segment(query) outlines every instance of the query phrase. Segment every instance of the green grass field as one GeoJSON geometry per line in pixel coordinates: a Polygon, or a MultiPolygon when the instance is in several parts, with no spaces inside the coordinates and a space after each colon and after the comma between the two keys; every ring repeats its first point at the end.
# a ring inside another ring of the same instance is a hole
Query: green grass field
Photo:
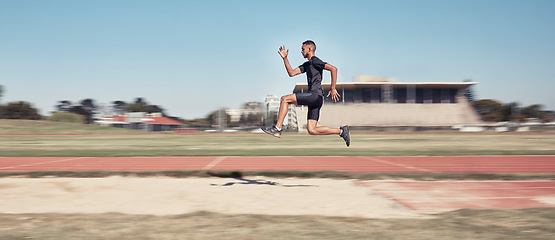
{"type": "Polygon", "coordinates": [[[95,157],[118,156],[372,156],[441,155],[555,155],[555,134],[481,134],[477,133],[455,134],[442,133],[432,134],[368,134],[353,132],[351,147],[347,147],[339,136],[312,136],[300,133],[287,133],[280,139],[263,134],[206,134],[202,133],[193,135],[157,134],[141,131],[75,124],[68,124],[44,121],[0,120],[0,135],[34,135],[32,136],[0,136],[0,156],[18,157],[51,156],[95,157]],[[47,136],[65,134],[78,136],[47,136]]]}

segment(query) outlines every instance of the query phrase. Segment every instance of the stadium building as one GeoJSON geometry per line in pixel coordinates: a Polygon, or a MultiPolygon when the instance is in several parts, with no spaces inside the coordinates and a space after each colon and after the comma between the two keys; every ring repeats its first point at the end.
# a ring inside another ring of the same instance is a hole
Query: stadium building
{"type": "MultiPolygon", "coordinates": [[[[354,127],[384,129],[390,128],[401,129],[444,129],[456,126],[473,125],[482,123],[478,115],[470,105],[465,95],[467,88],[478,82],[397,82],[391,78],[381,78],[368,75],[355,77],[355,82],[337,82],[336,88],[341,97],[339,102],[333,102],[330,97],[325,97],[324,104],[321,110],[319,124],[332,127],[337,127],[347,124],[354,127]]],[[[300,131],[306,131],[306,123],[307,107],[291,105],[288,113],[289,127],[296,128],[300,131]]],[[[307,83],[297,83],[293,91],[295,93],[307,92],[308,87],[307,83]]],[[[321,83],[326,95],[330,89],[332,83],[321,83]]]]}
{"type": "Polygon", "coordinates": [[[124,116],[114,115],[109,116],[105,116],[96,120],[95,125],[114,127],[130,129],[150,131],[171,131],[175,129],[183,127],[183,123],[167,117],[164,117],[162,113],[154,113],[148,114],[145,112],[131,112],[133,113],[128,113],[124,116]]]}

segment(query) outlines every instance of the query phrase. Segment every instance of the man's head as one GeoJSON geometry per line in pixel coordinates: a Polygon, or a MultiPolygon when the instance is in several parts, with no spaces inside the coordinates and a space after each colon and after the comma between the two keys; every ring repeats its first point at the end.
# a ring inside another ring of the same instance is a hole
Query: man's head
{"type": "Polygon", "coordinates": [[[314,55],[316,50],[316,46],[314,42],[312,40],[308,40],[304,42],[303,42],[301,50],[301,54],[302,54],[304,58],[308,58],[310,52],[312,55],[312,56],[314,55]]]}

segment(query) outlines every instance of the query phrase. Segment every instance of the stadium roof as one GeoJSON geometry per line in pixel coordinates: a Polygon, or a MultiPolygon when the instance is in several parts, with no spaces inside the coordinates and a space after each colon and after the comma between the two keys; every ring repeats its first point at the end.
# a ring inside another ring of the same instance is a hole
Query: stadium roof
{"type": "MultiPolygon", "coordinates": [[[[478,83],[479,82],[339,82],[336,84],[336,88],[341,89],[350,89],[366,87],[380,87],[384,85],[401,86],[414,86],[419,87],[442,88],[465,88],[478,83]]],[[[308,83],[296,83],[294,90],[296,92],[302,90],[306,90],[308,87],[308,83]]],[[[330,89],[331,83],[327,82],[322,84],[322,89],[330,89]]]]}

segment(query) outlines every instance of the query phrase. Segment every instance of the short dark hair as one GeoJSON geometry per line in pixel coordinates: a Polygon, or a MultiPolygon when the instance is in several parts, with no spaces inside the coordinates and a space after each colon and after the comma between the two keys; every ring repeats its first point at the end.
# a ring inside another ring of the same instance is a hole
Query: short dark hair
{"type": "Polygon", "coordinates": [[[314,41],[310,40],[307,40],[303,42],[303,45],[307,45],[312,46],[314,53],[316,50],[316,43],[315,45],[314,41]]]}

